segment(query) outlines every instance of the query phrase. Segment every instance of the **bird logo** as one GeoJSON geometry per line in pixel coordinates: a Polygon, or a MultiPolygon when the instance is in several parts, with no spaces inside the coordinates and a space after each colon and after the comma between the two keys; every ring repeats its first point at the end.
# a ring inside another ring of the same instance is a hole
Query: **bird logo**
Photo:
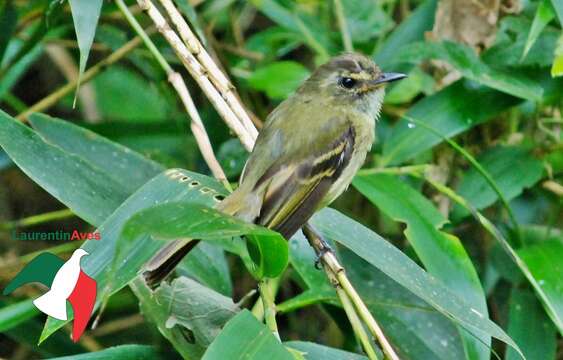
{"type": "Polygon", "coordinates": [[[39,310],[47,315],[60,320],[67,320],[67,299],[72,307],[74,318],[72,334],[72,341],[77,342],[84,331],[93,311],[97,293],[96,282],[81,269],[80,262],[82,257],[89,254],[84,250],[78,248],[66,262],[57,256],[47,252],[40,254],[27,264],[5,288],[2,294],[7,295],[27,283],[39,282],[51,289],[32,302],[39,310]]]}

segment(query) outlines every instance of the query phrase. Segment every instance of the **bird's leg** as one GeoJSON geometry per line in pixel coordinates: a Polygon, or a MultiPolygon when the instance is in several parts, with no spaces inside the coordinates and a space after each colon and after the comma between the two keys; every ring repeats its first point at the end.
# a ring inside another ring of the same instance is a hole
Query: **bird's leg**
{"type": "Polygon", "coordinates": [[[316,231],[312,225],[306,222],[302,229],[311,246],[313,247],[317,255],[315,262],[315,268],[321,269],[320,265],[323,258],[327,253],[335,254],[334,250],[331,247],[328,243],[318,231],[316,231]]]}

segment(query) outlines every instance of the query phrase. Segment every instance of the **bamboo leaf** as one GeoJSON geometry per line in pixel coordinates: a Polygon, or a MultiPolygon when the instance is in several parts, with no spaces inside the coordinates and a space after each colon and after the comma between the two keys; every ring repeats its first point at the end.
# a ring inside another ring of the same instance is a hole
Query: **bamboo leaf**
{"type": "MultiPolygon", "coordinates": [[[[447,221],[425,197],[404,183],[392,176],[383,174],[356,176],[353,183],[355,187],[386,214],[395,220],[406,223],[407,227],[404,233],[429,273],[439,279],[468,304],[484,315],[488,316],[486,300],[478,275],[470,259],[458,238],[452,235],[439,230],[447,221]]],[[[490,338],[484,335],[478,339],[462,330],[462,336],[471,359],[489,359],[490,338]]]]}
{"type": "MultiPolygon", "coordinates": [[[[510,302],[508,332],[520,346],[527,360],[554,360],[556,357],[556,330],[553,324],[547,317],[540,304],[531,291],[525,289],[513,288],[511,295],[510,302]]],[[[508,348],[505,360],[519,360],[519,355],[513,350],[508,348]]]]}
{"type": "Polygon", "coordinates": [[[94,38],[103,3],[103,0],[69,0],[76,34],[80,53],[79,70],[79,79],[85,70],[88,57],[94,38]]]}
{"type": "Polygon", "coordinates": [[[506,343],[521,353],[518,347],[510,337],[497,325],[491,321],[478,311],[470,306],[439,280],[419,268],[413,261],[375,233],[335,211],[330,209],[324,209],[313,217],[313,225],[325,236],[345,246],[422,299],[446,316],[450,318],[470,332],[480,335],[488,334],[506,343]]]}
{"type": "Polygon", "coordinates": [[[293,360],[292,356],[274,336],[271,332],[265,325],[258,322],[249,311],[243,310],[226,324],[222,331],[215,339],[202,358],[204,360],[221,360],[226,359],[239,360],[260,360],[266,357],[271,360],[293,360]]]}
{"type": "Polygon", "coordinates": [[[146,360],[159,359],[160,357],[153,347],[144,345],[119,345],[121,346],[110,347],[103,350],[87,353],[53,358],[51,359],[64,360],[93,360],[113,358],[117,358],[125,360],[146,360]]]}

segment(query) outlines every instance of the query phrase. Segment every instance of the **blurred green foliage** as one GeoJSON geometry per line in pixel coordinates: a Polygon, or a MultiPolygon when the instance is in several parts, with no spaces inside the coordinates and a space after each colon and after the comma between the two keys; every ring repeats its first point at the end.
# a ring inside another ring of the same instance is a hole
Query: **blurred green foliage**
{"type": "MultiPolygon", "coordinates": [[[[404,71],[410,77],[390,87],[376,130],[378,140],[353,186],[335,204],[312,219],[335,248],[349,276],[402,359],[519,359],[514,342],[528,359],[547,360],[561,358],[563,323],[563,236],[561,231],[563,186],[562,108],[563,102],[563,2],[557,0],[478,2],[446,0],[342,0],[342,14],[331,0],[174,0],[177,6],[231,79],[241,99],[259,123],[321,63],[343,51],[346,37],[356,50],[374,58],[385,71],[404,71]],[[480,12],[470,7],[481,3],[480,12]]],[[[223,359],[237,357],[253,358],[338,359],[365,358],[334,292],[323,273],[314,269],[314,254],[300,233],[286,243],[258,228],[235,222],[207,209],[229,193],[221,184],[213,179],[189,129],[189,118],[159,65],[142,44],[80,87],[75,108],[73,91],[41,111],[60,119],[38,114],[30,117],[30,128],[14,118],[112,53],[136,35],[113,1],[0,0],[0,283],[3,287],[34,251],[48,250],[69,253],[80,244],[23,244],[10,238],[17,220],[67,206],[77,218],[42,221],[31,228],[16,225],[15,231],[43,231],[99,228],[103,240],[82,245],[91,254],[84,259],[84,270],[99,282],[98,308],[105,305],[98,328],[87,331],[88,339],[73,345],[59,321],[44,320],[28,300],[39,293],[33,287],[0,300],[0,358],[89,357],[223,359]],[[205,239],[177,268],[178,278],[152,292],[136,274],[165,239],[196,234],[205,239]],[[275,275],[285,267],[276,299],[282,344],[248,312],[256,297],[249,293],[263,273],[275,275]],[[250,255],[239,234],[255,233],[259,252],[250,255]]],[[[150,34],[162,54],[185,78],[218,158],[230,182],[236,183],[248,156],[160,35],[150,34]]],[[[151,20],[131,1],[126,1],[144,28],[152,28],[151,20]]]]}

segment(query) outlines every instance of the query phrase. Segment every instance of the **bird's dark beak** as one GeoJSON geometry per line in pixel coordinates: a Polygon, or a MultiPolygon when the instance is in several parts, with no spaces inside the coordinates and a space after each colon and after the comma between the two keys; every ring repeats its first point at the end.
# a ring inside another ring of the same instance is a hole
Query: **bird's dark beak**
{"type": "Polygon", "coordinates": [[[376,86],[377,86],[381,84],[393,82],[407,77],[407,75],[400,73],[383,73],[376,79],[371,81],[371,85],[376,86]]]}

